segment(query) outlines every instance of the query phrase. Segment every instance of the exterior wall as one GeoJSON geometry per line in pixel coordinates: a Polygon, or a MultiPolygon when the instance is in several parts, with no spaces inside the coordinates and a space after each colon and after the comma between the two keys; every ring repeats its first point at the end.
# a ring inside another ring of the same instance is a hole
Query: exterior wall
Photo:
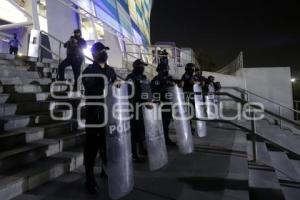
{"type": "MultiPolygon", "coordinates": [[[[220,74],[221,73],[205,72],[204,70],[203,75],[203,76],[207,77],[209,76],[213,76],[215,77],[215,81],[217,81],[221,83],[222,87],[239,87],[245,89],[246,84],[244,79],[241,77],[228,75],[220,74]]],[[[237,107],[237,103],[233,101],[230,97],[223,96],[222,95],[221,100],[225,109],[235,110],[237,107]]],[[[223,89],[224,92],[228,92],[238,97],[241,97],[241,95],[239,92],[232,90],[223,89]]]]}
{"type": "MultiPolygon", "coordinates": [[[[289,67],[269,67],[267,68],[244,68],[238,72],[238,76],[223,75],[223,74],[208,72],[203,72],[203,75],[207,77],[207,76],[211,75],[215,77],[215,80],[221,82],[222,87],[239,87],[247,90],[256,94],[260,96],[281,104],[290,108],[293,108],[293,102],[291,78],[291,73],[289,67]]],[[[279,107],[275,104],[261,98],[256,97],[253,95],[249,95],[249,100],[252,102],[259,102],[264,104],[265,108],[269,110],[279,114],[279,107]]],[[[289,109],[281,108],[281,115],[293,120],[293,114],[289,109]]],[[[232,102],[225,102],[224,106],[229,109],[234,108],[235,104],[232,102]]],[[[224,89],[224,91],[228,92],[234,95],[239,97],[240,93],[230,90],[224,89]]]]}
{"type": "MultiPolygon", "coordinates": [[[[247,85],[246,89],[255,93],[261,96],[272,100],[293,109],[292,83],[291,85],[291,74],[290,67],[270,67],[266,68],[243,68],[243,75],[246,81],[247,85]]],[[[250,96],[251,101],[259,101],[264,103],[266,109],[279,113],[279,109],[276,105],[269,102],[256,97],[250,96]]],[[[292,119],[293,114],[286,109],[282,109],[281,111],[284,116],[292,119]]]]}
{"type": "MultiPolygon", "coordinates": [[[[78,21],[78,17],[77,13],[72,10],[71,9],[64,6],[60,3],[56,1],[52,0],[47,0],[46,5],[47,3],[47,10],[48,30],[49,34],[53,35],[57,38],[64,42],[68,40],[73,33],[74,29],[78,28],[79,26],[78,21]]],[[[58,42],[51,40],[50,41],[51,48],[54,52],[58,52],[58,42]]],[[[62,57],[66,56],[65,55],[65,51],[63,47],[63,52],[62,57]]]]}
{"type": "Polygon", "coordinates": [[[106,46],[110,47],[110,49],[108,52],[109,57],[108,62],[111,66],[119,68],[122,68],[123,66],[123,57],[118,37],[114,35],[109,32],[105,32],[104,37],[104,42],[106,46]]]}
{"type": "Polygon", "coordinates": [[[239,87],[245,89],[246,84],[244,79],[241,77],[229,75],[220,74],[220,73],[209,72],[203,71],[203,76],[207,77],[209,76],[213,76],[215,77],[215,81],[219,81],[220,82],[222,86],[227,87],[239,87]]]}

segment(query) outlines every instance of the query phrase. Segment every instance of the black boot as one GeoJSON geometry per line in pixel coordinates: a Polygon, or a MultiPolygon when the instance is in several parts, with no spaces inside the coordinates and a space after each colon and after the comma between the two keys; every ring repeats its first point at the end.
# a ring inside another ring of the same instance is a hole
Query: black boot
{"type": "Polygon", "coordinates": [[[171,146],[176,146],[176,143],[172,141],[168,136],[166,139],[166,145],[171,146]]]}
{"type": "Polygon", "coordinates": [[[133,162],[140,163],[142,163],[146,161],[146,159],[145,158],[140,156],[137,154],[133,154],[133,158],[132,156],[133,160],[133,162]]]}
{"type": "Polygon", "coordinates": [[[104,169],[102,167],[102,170],[100,174],[100,177],[103,179],[107,179],[108,177],[108,176],[104,169]]]}
{"type": "Polygon", "coordinates": [[[99,187],[97,183],[95,178],[94,173],[89,170],[86,170],[86,184],[85,182],[86,189],[89,194],[97,194],[99,190],[99,187]]]}
{"type": "Polygon", "coordinates": [[[145,147],[144,143],[140,143],[139,146],[139,154],[143,156],[147,156],[147,154],[148,154],[146,149],[145,148],[145,147]]]}

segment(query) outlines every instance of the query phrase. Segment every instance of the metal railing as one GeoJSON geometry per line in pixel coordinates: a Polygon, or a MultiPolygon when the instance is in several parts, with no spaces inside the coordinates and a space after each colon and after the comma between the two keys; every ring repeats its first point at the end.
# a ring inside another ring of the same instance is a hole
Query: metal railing
{"type": "MultiPolygon", "coordinates": [[[[277,103],[264,97],[261,97],[262,99],[267,100],[272,103],[279,108],[279,111],[277,112],[272,109],[264,108],[264,112],[266,115],[267,119],[271,118],[274,122],[275,125],[280,125],[278,126],[282,129],[286,129],[290,130],[292,134],[299,135],[300,133],[300,123],[296,121],[292,118],[292,119],[287,117],[283,115],[283,110],[281,109],[285,108],[290,112],[299,114],[300,112],[300,111],[293,109],[283,105],[277,103]]],[[[243,104],[247,103],[251,103],[251,100],[249,100],[248,94],[244,94],[249,91],[240,88],[234,87],[225,87],[225,89],[232,89],[236,91],[241,92],[241,91],[244,93],[240,93],[240,96],[236,96],[228,92],[224,92],[224,90],[218,94],[223,95],[224,95],[236,100],[237,101],[242,103],[243,104]]],[[[251,94],[257,97],[260,97],[260,95],[256,95],[255,93],[251,92],[251,94]]]]}
{"type": "MultiPolygon", "coordinates": [[[[251,140],[251,142],[253,149],[253,161],[256,162],[257,160],[257,153],[256,149],[257,147],[256,142],[256,137],[262,137],[267,141],[278,147],[278,148],[291,153],[300,156],[299,152],[294,149],[293,145],[291,146],[285,146],[289,143],[280,143],[276,142],[276,138],[274,142],[271,137],[264,137],[264,131],[266,131],[267,130],[261,127],[269,128],[268,127],[276,124],[265,123],[261,124],[257,127],[257,122],[254,110],[258,108],[259,109],[260,108],[255,105],[249,104],[248,105],[247,107],[242,107],[243,111],[247,112],[247,116],[250,116],[250,119],[247,119],[249,123],[248,125],[241,123],[241,124],[231,120],[219,118],[214,119],[214,121],[218,122],[228,123],[248,132],[251,140]],[[243,109],[248,109],[246,110],[243,109]]],[[[229,97],[232,101],[240,103],[244,105],[249,102],[243,98],[232,94],[227,92],[218,92],[214,95],[220,96],[224,96],[229,97]]],[[[293,124],[297,129],[300,129],[300,124],[290,120],[271,111],[266,109],[262,111],[264,115],[270,115],[276,118],[280,118],[284,122],[293,124]]],[[[298,135],[300,134],[296,134],[291,131],[287,132],[283,130],[282,132],[286,137],[290,137],[292,138],[300,136],[298,135]]],[[[197,119],[197,118],[194,120],[198,120],[204,121],[201,119],[197,119]]],[[[268,133],[272,135],[272,131],[268,133]]],[[[204,120],[205,121],[210,121],[210,119],[206,120],[204,120]]],[[[223,108],[224,110],[224,107],[220,107],[223,108]]],[[[259,115],[261,114],[260,112],[259,115]]]]}
{"type": "MultiPolygon", "coordinates": [[[[299,100],[295,100],[294,103],[294,107],[296,110],[300,110],[300,101],[299,100]]],[[[294,115],[295,119],[295,120],[300,121],[300,114],[299,113],[295,113],[295,117],[294,115]]]]}
{"type": "Polygon", "coordinates": [[[68,3],[63,0],[55,0],[60,3],[64,6],[72,10],[80,15],[84,15],[86,17],[92,19],[93,22],[101,22],[101,25],[105,25],[108,29],[106,29],[110,32],[119,36],[123,36],[121,37],[124,38],[124,35],[120,32],[116,30],[110,25],[103,20],[98,17],[90,12],[86,10],[72,1],[71,0],[71,4],[68,3]],[[76,8],[72,6],[72,5],[76,5],[76,8]],[[80,12],[81,11],[83,12],[80,12]]]}
{"type": "MultiPolygon", "coordinates": [[[[257,102],[261,102],[264,101],[273,105],[274,105],[277,110],[277,114],[280,116],[279,120],[279,124],[281,128],[283,127],[282,124],[282,117],[286,118],[287,117],[282,114],[287,113],[283,111],[287,111],[291,113],[289,121],[293,121],[295,115],[300,115],[300,111],[297,109],[291,108],[287,106],[277,102],[273,100],[262,96],[250,91],[237,87],[223,87],[222,90],[230,89],[238,92],[242,95],[240,96],[247,101],[251,101],[250,100],[251,97],[255,97],[257,99],[262,100],[257,102]]],[[[293,124],[297,123],[295,122],[295,120],[293,124]]]]}
{"type": "MultiPolygon", "coordinates": [[[[115,29],[110,25],[103,20],[99,18],[96,14],[90,12],[78,5],[74,2],[68,3],[63,0],[55,0],[60,3],[64,6],[72,10],[80,15],[83,15],[88,18],[94,23],[98,23],[106,27],[106,30],[117,36],[123,43],[124,47],[124,51],[122,52],[124,56],[123,60],[125,60],[128,62],[133,59],[142,59],[148,63],[152,67],[156,68],[156,66],[159,62],[161,57],[165,57],[158,53],[160,49],[169,49],[170,47],[161,46],[157,45],[151,46],[147,46],[140,44],[134,44],[133,39],[125,37],[123,33],[115,29]],[[137,47],[138,52],[132,51],[127,51],[128,47],[133,45],[137,47]],[[149,53],[154,49],[155,53],[149,53]],[[75,4],[76,8],[73,6],[75,4]]],[[[184,52],[180,49],[176,47],[171,47],[172,55],[169,55],[168,58],[170,61],[170,65],[176,72],[176,67],[180,67],[189,62],[195,61],[193,55],[189,55],[183,56],[184,52]],[[185,57],[191,57],[191,60],[184,60],[185,57]]],[[[96,7],[98,2],[93,1],[96,7]]],[[[154,70],[150,70],[154,73],[157,72],[154,70]]]]}

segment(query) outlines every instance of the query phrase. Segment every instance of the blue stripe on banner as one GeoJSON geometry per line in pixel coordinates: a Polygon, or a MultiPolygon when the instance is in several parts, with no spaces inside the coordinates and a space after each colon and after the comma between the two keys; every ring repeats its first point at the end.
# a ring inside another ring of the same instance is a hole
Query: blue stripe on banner
{"type": "Polygon", "coordinates": [[[129,13],[128,0],[118,0],[118,3],[122,6],[124,10],[126,10],[127,13],[129,13]]]}

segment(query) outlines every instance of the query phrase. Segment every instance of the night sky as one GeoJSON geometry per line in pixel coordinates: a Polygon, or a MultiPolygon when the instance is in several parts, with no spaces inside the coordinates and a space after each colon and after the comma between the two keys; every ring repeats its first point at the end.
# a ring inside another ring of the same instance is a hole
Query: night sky
{"type": "Polygon", "coordinates": [[[151,27],[152,43],[159,41],[174,41],[180,47],[191,47],[197,51],[201,50],[209,54],[216,63],[221,67],[226,65],[232,61],[242,49],[244,53],[244,59],[246,67],[291,66],[293,75],[300,79],[300,1],[280,0],[208,0],[155,0],[153,7],[151,21],[151,27]]]}

